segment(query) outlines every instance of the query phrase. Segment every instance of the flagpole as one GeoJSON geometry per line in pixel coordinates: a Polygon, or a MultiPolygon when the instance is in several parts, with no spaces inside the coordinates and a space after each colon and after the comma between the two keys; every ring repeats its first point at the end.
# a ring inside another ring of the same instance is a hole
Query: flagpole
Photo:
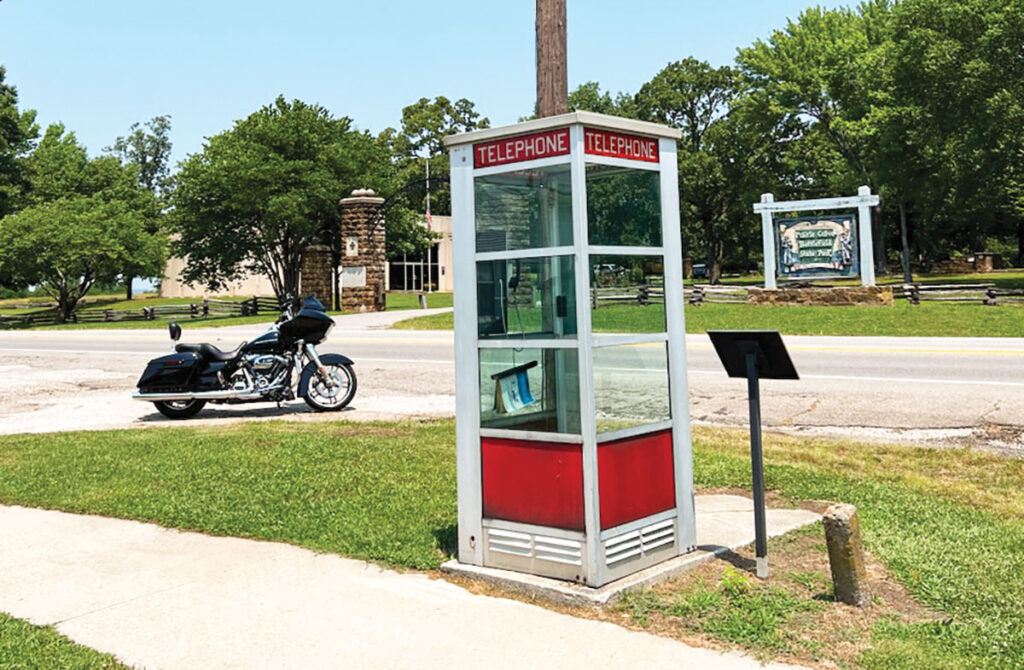
{"type": "MultiPolygon", "coordinates": [[[[431,205],[430,192],[430,158],[429,154],[426,160],[426,218],[428,231],[432,231],[431,205]]],[[[431,275],[428,279],[432,280],[431,261],[431,250],[433,245],[431,244],[427,249],[427,273],[431,275]]],[[[432,293],[433,286],[432,281],[428,281],[428,292],[432,293]]]]}

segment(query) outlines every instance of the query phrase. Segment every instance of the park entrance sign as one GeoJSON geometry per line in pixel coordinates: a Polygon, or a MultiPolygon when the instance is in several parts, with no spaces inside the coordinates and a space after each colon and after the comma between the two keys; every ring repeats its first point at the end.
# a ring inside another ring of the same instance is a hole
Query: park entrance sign
{"type": "Polygon", "coordinates": [[[775,240],[777,256],[779,260],[778,275],[785,278],[826,277],[848,277],[857,275],[859,264],[855,221],[852,216],[840,217],[815,217],[791,219],[775,219],[775,240]]]}
{"type": "Polygon", "coordinates": [[[680,131],[663,126],[579,111],[495,129],[483,129],[450,137],[454,266],[459,563],[529,573],[597,587],[694,549],[696,544],[687,384],[676,144],[680,131]],[[654,275],[664,282],[665,306],[646,306],[645,333],[593,333],[593,321],[611,310],[594,310],[591,290],[654,275]]]}
{"type": "Polygon", "coordinates": [[[879,204],[879,199],[867,186],[859,188],[858,196],[839,198],[781,202],[775,202],[772,194],[764,194],[760,203],[754,204],[754,211],[761,214],[765,263],[765,288],[772,289],[777,288],[777,279],[861,277],[863,286],[875,286],[870,208],[879,204]],[[822,216],[795,218],[776,218],[776,213],[809,212],[843,209],[856,210],[856,215],[851,213],[840,216],[822,216]]]}

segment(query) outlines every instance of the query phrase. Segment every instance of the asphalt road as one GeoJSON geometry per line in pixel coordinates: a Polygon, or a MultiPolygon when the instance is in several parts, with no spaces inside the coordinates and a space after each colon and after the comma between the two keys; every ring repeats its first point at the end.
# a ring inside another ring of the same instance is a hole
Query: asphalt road
{"type": "MultiPolygon", "coordinates": [[[[801,377],[799,381],[763,381],[763,419],[770,428],[801,433],[922,442],[976,441],[1024,453],[1024,339],[817,337],[786,336],[785,340],[801,377]]],[[[126,400],[147,358],[170,351],[165,330],[0,331],[0,432],[113,427],[117,425],[162,422],[147,404],[126,400]]],[[[345,353],[356,361],[360,387],[351,417],[441,416],[454,414],[453,336],[450,332],[371,330],[353,319],[353,329],[342,323],[320,350],[345,353]]],[[[692,418],[701,423],[739,425],[746,424],[746,381],[727,378],[705,334],[687,336],[692,418]]],[[[187,331],[184,340],[206,340],[228,349],[262,331],[260,327],[240,327],[187,331]]],[[[296,407],[281,410],[256,404],[203,411],[208,420],[293,414],[296,407]]]]}

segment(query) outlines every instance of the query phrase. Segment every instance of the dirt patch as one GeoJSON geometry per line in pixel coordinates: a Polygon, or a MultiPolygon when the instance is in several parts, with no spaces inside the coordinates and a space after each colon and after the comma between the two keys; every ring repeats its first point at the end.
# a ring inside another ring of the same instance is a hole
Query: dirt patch
{"type": "Polygon", "coordinates": [[[973,447],[1000,454],[1020,458],[1024,457],[1024,427],[1015,425],[1006,425],[987,423],[974,428],[967,442],[973,447]]]}
{"type": "MultiPolygon", "coordinates": [[[[712,649],[746,651],[763,660],[790,662],[820,668],[849,667],[870,646],[873,627],[880,621],[908,623],[942,620],[943,615],[920,605],[877,559],[867,555],[867,565],[872,604],[862,609],[834,602],[827,553],[821,528],[817,525],[770,540],[769,552],[772,577],[763,583],[752,576],[755,564],[753,546],[730,552],[674,579],[626,596],[619,602],[605,607],[579,607],[556,604],[479,580],[447,575],[443,578],[475,594],[513,599],[581,618],[594,619],[712,649]]],[[[812,501],[801,506],[820,512],[828,503],[812,501]]],[[[725,488],[714,493],[736,493],[725,488]]]]}
{"type": "Polygon", "coordinates": [[[762,583],[751,576],[755,562],[753,546],[730,552],[680,577],[628,598],[602,612],[605,619],[628,627],[707,646],[744,648],[761,658],[793,662],[824,668],[847,667],[871,646],[872,628],[881,620],[905,623],[940,620],[943,616],[919,604],[879,561],[868,555],[867,564],[872,605],[860,609],[834,602],[827,552],[820,527],[814,526],[770,541],[769,554],[773,577],[762,583]]]}

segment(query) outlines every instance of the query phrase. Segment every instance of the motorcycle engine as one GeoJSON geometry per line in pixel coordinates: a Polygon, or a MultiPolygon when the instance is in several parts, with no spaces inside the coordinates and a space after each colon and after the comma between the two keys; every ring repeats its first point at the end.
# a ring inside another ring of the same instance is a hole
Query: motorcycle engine
{"type": "Polygon", "coordinates": [[[242,363],[248,367],[252,374],[257,392],[273,387],[281,385],[289,368],[289,360],[282,356],[272,355],[250,355],[244,357],[242,363]]]}

